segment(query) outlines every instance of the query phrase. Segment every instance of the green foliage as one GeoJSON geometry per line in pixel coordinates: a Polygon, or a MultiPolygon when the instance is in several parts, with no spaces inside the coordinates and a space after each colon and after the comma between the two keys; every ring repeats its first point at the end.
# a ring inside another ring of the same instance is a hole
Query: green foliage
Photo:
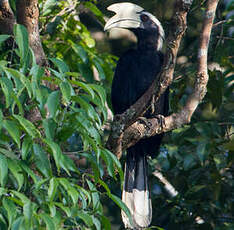
{"type": "MultiPolygon", "coordinates": [[[[15,229],[21,230],[38,229],[111,229],[110,221],[104,216],[101,198],[106,197],[128,212],[121,200],[117,199],[103,179],[109,177],[116,181],[123,178],[123,174],[120,163],[115,156],[104,147],[102,138],[103,134],[103,127],[107,119],[106,94],[103,83],[108,79],[107,75],[112,72],[110,64],[113,65],[112,57],[99,55],[95,48],[95,43],[86,27],[75,19],[75,15],[68,14],[61,18],[57,28],[53,31],[48,28],[54,23],[48,23],[50,17],[56,17],[58,11],[66,8],[66,1],[42,1],[41,5],[42,9],[42,19],[50,34],[50,38],[44,40],[45,50],[51,50],[48,54],[50,63],[49,76],[45,74],[46,70],[35,63],[35,58],[29,44],[27,31],[23,25],[14,25],[14,38],[17,45],[10,60],[6,54],[0,62],[0,189],[0,230],[15,229]],[[57,36],[58,40],[67,42],[61,46],[60,42],[53,43],[52,41],[57,36]],[[95,79],[93,72],[96,68],[99,77],[95,79]]],[[[101,20],[103,14],[91,3],[86,4],[101,20]]],[[[0,35],[0,44],[7,40],[9,35],[0,35]]]]}

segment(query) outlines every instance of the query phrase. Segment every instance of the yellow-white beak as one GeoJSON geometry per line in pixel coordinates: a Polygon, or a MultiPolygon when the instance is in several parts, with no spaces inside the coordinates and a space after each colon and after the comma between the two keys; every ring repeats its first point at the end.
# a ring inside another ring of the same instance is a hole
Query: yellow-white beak
{"type": "Polygon", "coordinates": [[[138,28],[141,26],[140,11],[141,13],[144,9],[141,7],[135,4],[127,2],[122,2],[124,3],[117,3],[110,5],[107,9],[116,13],[115,15],[108,20],[104,28],[105,31],[110,29],[113,28],[138,28]]]}

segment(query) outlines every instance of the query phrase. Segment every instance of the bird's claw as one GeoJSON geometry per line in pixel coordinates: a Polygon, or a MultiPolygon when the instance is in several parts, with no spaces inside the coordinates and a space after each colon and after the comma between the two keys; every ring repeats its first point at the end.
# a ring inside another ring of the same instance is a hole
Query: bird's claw
{"type": "Polygon", "coordinates": [[[152,123],[148,121],[148,119],[144,117],[139,117],[138,119],[141,124],[143,124],[149,131],[151,129],[152,123]]]}

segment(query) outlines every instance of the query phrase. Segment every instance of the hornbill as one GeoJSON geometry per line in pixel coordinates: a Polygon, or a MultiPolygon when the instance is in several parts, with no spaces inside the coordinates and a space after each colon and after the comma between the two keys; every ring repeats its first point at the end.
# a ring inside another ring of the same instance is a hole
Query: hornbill
{"type": "MultiPolygon", "coordinates": [[[[112,84],[111,100],[114,114],[121,114],[139,99],[150,86],[160,71],[163,63],[163,55],[161,52],[164,36],[164,31],[158,19],[150,13],[146,11],[141,7],[132,3],[125,2],[110,5],[107,9],[117,13],[107,21],[104,30],[109,30],[113,28],[123,28],[128,29],[136,35],[137,39],[137,48],[129,50],[121,56],[117,64],[112,84]]],[[[152,207],[147,176],[147,156],[154,156],[158,151],[162,139],[162,135],[155,135],[155,136],[141,140],[133,146],[127,149],[122,199],[129,209],[132,217],[132,225],[124,212],[122,210],[122,218],[126,228],[135,229],[141,229],[150,225],[152,217],[152,207]]],[[[168,111],[168,92],[165,92],[156,104],[146,111],[144,117],[149,118],[157,114],[161,114],[166,115],[168,111]]]]}

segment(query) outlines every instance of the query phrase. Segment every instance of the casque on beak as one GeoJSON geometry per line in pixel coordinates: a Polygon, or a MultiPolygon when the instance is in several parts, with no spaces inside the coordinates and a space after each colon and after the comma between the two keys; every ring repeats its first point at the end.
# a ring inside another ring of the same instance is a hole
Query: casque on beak
{"type": "Polygon", "coordinates": [[[125,29],[134,28],[138,28],[141,26],[140,11],[141,13],[144,9],[141,7],[132,3],[124,2],[126,3],[118,3],[110,5],[107,9],[116,13],[115,15],[108,20],[104,28],[105,31],[110,29],[113,28],[127,28],[125,29]]]}

